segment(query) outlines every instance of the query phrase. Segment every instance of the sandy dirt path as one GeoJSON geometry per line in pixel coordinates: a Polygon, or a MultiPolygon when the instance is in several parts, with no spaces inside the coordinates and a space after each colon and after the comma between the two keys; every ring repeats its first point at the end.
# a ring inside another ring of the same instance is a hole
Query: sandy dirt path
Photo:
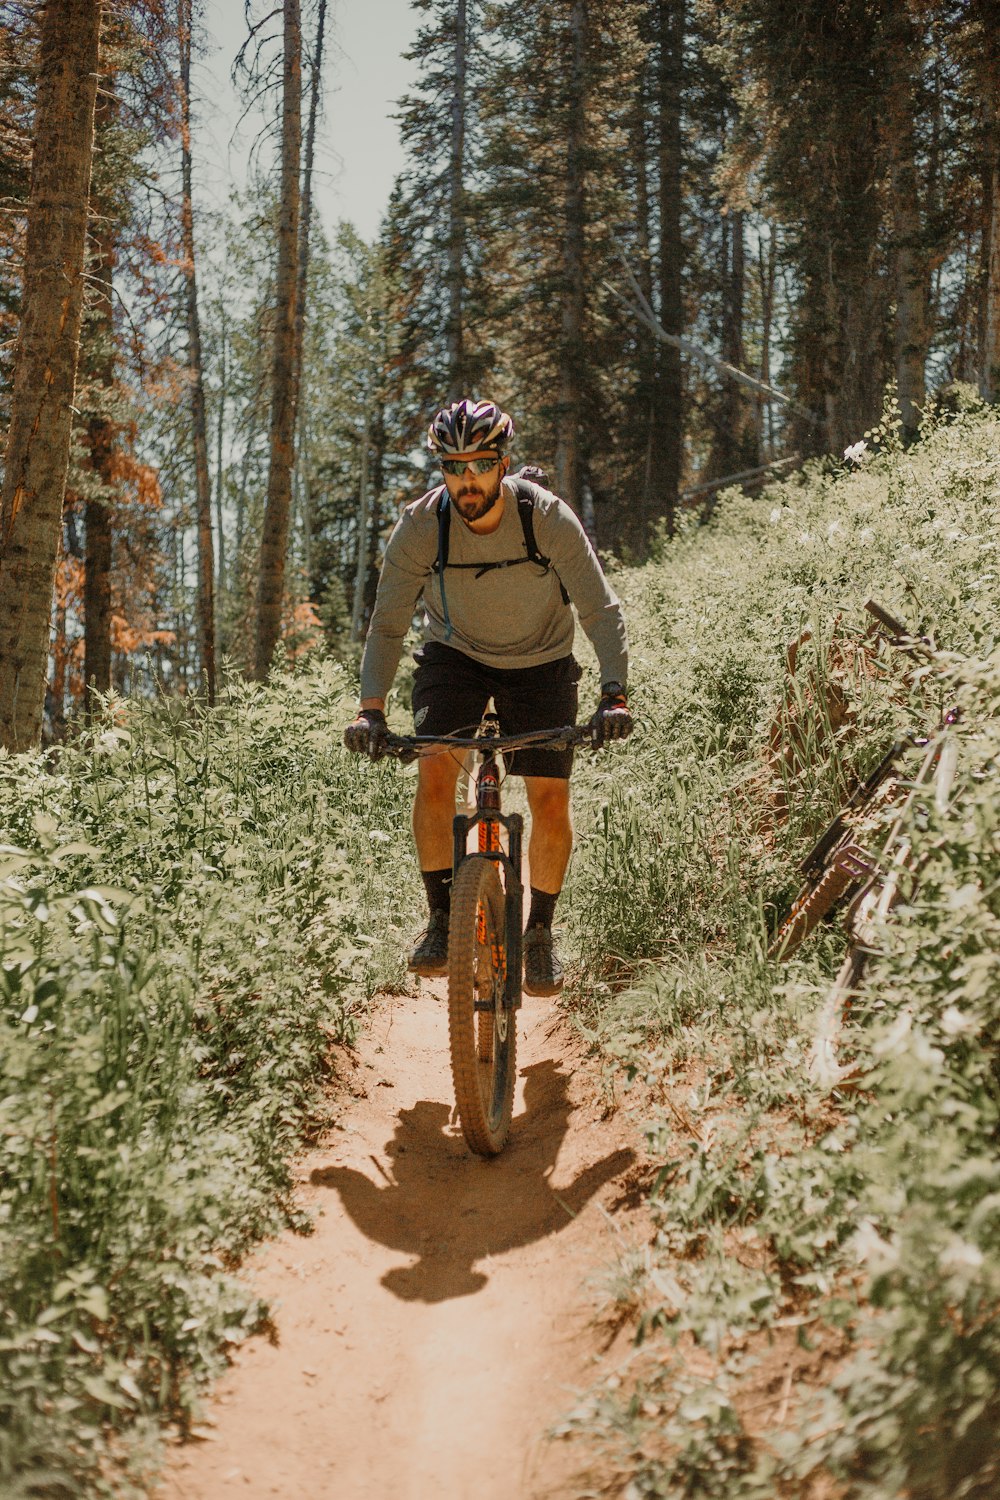
{"type": "Polygon", "coordinates": [[[317,1218],[313,1236],[286,1235],[257,1252],[245,1272],[273,1307],[277,1342],[256,1338],[240,1349],[207,1414],[213,1438],[172,1451],[161,1500],[283,1496],[293,1500],[575,1500],[587,1491],[573,1446],[545,1440],[546,1428],[573,1405],[575,1392],[603,1377],[601,1336],[594,1324],[593,1279],[615,1263],[619,1242],[607,1216],[630,1201],[635,1168],[635,1132],[623,1114],[609,1114],[596,1077],[558,1011],[548,1001],[526,1000],[519,1024],[519,1084],[510,1143],[501,1157],[488,1163],[470,1154],[452,1116],[443,983],[418,996],[386,999],[361,1043],[348,1083],[354,1094],[335,1128],[302,1164],[302,1200],[317,1218]]]}

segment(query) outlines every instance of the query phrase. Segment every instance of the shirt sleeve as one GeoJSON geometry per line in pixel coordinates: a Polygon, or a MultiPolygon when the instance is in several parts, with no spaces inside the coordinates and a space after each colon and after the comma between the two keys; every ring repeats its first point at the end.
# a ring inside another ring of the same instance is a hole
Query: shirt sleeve
{"type": "Polygon", "coordinates": [[[537,517],[536,528],[541,551],[549,556],[578,615],[580,625],[592,643],[598,659],[602,683],[614,681],[627,685],[628,659],[627,630],[621,603],[609,584],[599,560],[578,518],[568,505],[560,500],[537,517]]]}
{"type": "Polygon", "coordinates": [[[412,622],[416,606],[433,565],[433,558],[423,560],[412,517],[403,512],[388,541],[379,580],[375,603],[365,643],[360,672],[361,698],[385,698],[393,682],[400,660],[404,638],[412,622]]]}

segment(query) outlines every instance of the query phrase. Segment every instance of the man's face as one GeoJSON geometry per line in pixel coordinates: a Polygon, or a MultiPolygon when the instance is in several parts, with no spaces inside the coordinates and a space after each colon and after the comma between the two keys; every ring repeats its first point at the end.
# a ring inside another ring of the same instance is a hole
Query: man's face
{"type": "Polygon", "coordinates": [[[494,506],[500,496],[502,481],[510,462],[509,457],[499,458],[493,450],[478,450],[467,454],[448,456],[445,463],[463,465],[461,473],[453,474],[443,469],[443,477],[452,503],[466,522],[481,520],[494,506]],[[477,473],[475,467],[478,460],[493,460],[485,473],[477,473]]]}

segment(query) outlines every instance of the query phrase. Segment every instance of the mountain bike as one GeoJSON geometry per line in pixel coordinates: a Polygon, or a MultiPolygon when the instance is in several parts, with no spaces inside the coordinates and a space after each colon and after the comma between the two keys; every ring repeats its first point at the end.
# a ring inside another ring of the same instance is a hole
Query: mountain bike
{"type": "Polygon", "coordinates": [[[522,900],[521,861],[524,818],[519,813],[502,813],[503,753],[529,747],[565,750],[593,737],[590,726],[573,726],[502,737],[496,714],[487,713],[476,735],[441,738],[389,735],[384,752],[406,764],[424,756],[472,751],[477,762],[475,813],[455,815],[448,959],[448,998],[450,1053],[458,1114],[467,1144],[478,1154],[491,1157],[502,1151],[510,1129],[516,1073],[516,1013],[521,1003],[522,936],[522,900]],[[477,829],[477,849],[468,851],[469,833],[477,829]]]}
{"type": "MultiPolygon", "coordinates": [[[[799,866],[804,882],[768,949],[768,958],[787,960],[841,899],[861,886],[861,897],[868,895],[877,884],[887,905],[895,902],[900,874],[887,875],[891,858],[899,859],[898,841],[901,818],[896,819],[880,853],[874,853],[858,841],[858,828],[866,812],[873,808],[880,793],[887,804],[906,790],[906,807],[934,774],[948,739],[947,730],[958,720],[956,709],[945,714],[940,730],[930,735],[909,731],[894,742],[866,779],[858,786],[799,866]],[[902,776],[904,757],[916,748],[925,751],[913,781],[902,776]]],[[[918,636],[872,599],[864,607],[873,615],[888,643],[922,661],[934,655],[932,642],[918,636]]]]}

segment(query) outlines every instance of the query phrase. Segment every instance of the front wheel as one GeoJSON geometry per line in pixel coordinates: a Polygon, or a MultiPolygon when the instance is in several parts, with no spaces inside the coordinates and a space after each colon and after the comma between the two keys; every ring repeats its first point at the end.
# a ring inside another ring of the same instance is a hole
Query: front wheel
{"type": "Polygon", "coordinates": [[[502,1151],[510,1129],[516,1069],[516,1015],[506,1007],[505,896],[494,860],[472,854],[460,866],[452,888],[449,931],[448,982],[450,1050],[457,1107],[464,1135],[472,1151],[490,1157],[502,1151]]]}
{"type": "Polygon", "coordinates": [[[804,888],[794,903],[788,916],[779,929],[767,952],[768,959],[787,960],[832,908],[858,879],[856,872],[843,868],[838,864],[831,864],[818,882],[804,888]]]}

